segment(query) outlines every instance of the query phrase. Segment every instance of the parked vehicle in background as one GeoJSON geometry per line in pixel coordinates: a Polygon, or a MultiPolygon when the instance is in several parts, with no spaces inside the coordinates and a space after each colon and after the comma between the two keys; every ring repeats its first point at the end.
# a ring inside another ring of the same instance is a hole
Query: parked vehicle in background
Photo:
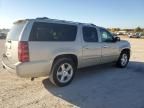
{"type": "Polygon", "coordinates": [[[112,33],[113,36],[116,37],[117,37],[117,34],[116,33],[112,33]]]}
{"type": "Polygon", "coordinates": [[[144,32],[140,32],[139,36],[140,34],[140,37],[144,37],[144,32]]]}
{"type": "Polygon", "coordinates": [[[20,20],[14,23],[14,25],[8,34],[6,41],[5,50],[2,61],[3,67],[11,71],[15,71],[18,76],[26,78],[32,78],[44,76],[49,76],[51,82],[56,85],[61,87],[69,84],[73,80],[75,73],[78,68],[81,68],[94,65],[109,63],[116,63],[116,66],[123,68],[127,66],[130,56],[130,46],[129,42],[121,40],[119,37],[115,37],[108,31],[104,28],[91,24],[80,23],[68,21],[58,20],[46,18],[37,18],[35,19],[20,20]]]}
{"type": "Polygon", "coordinates": [[[141,38],[142,34],[143,33],[136,32],[138,33],[131,33],[127,36],[130,38],[141,38]]]}
{"type": "Polygon", "coordinates": [[[119,31],[118,30],[117,35],[123,35],[127,34],[127,31],[119,31]]]}
{"type": "Polygon", "coordinates": [[[4,33],[0,33],[0,39],[5,39],[6,38],[6,34],[4,33]]]}

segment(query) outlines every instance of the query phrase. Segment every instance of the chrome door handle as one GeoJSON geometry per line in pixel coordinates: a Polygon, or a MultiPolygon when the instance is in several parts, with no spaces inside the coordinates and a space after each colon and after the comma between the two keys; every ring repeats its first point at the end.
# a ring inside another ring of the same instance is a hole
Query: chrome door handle
{"type": "Polygon", "coordinates": [[[110,46],[104,45],[103,48],[108,48],[110,46]]]}

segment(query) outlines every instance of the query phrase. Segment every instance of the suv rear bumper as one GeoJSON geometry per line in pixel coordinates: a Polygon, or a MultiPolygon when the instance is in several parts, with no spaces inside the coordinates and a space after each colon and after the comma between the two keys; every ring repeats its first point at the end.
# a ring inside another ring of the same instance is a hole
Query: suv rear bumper
{"type": "Polygon", "coordinates": [[[5,55],[3,53],[2,62],[3,68],[8,70],[9,72],[16,73],[16,70],[15,72],[16,68],[16,67],[10,63],[5,55]]]}
{"type": "Polygon", "coordinates": [[[2,62],[3,68],[9,71],[10,72],[16,73],[15,69],[12,68],[5,64],[3,60],[2,62]]]}
{"type": "Polygon", "coordinates": [[[14,65],[9,63],[7,59],[4,57],[2,60],[2,64],[4,68],[8,70],[9,72],[14,73],[21,77],[25,78],[40,77],[48,76],[50,72],[51,68],[51,63],[50,63],[47,61],[43,61],[27,62],[23,63],[19,62],[15,64],[14,65]]]}

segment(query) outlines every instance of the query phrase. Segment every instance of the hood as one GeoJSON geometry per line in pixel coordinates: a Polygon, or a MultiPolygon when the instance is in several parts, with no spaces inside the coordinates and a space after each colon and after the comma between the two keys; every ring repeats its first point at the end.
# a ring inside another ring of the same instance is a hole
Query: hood
{"type": "Polygon", "coordinates": [[[125,40],[122,40],[118,43],[121,48],[131,48],[131,46],[129,42],[125,40]]]}

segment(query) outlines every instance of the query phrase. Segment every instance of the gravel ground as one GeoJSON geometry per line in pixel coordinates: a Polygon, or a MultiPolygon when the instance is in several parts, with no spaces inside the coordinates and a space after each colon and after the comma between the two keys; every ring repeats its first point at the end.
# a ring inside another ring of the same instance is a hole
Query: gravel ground
{"type": "MultiPolygon", "coordinates": [[[[91,67],[79,70],[76,75],[75,79],[73,81],[70,85],[66,87],[60,88],[54,86],[49,82],[47,78],[38,78],[34,81],[30,81],[30,79],[23,79],[18,77],[14,74],[12,74],[2,69],[0,63],[0,108],[74,108],[78,107],[87,108],[144,108],[144,51],[144,39],[131,39],[123,38],[130,42],[132,46],[132,55],[131,60],[127,68],[121,69],[115,67],[111,65],[106,65],[104,69],[103,66],[91,67]]],[[[0,40],[0,55],[2,52],[4,44],[4,40],[0,40]]]]}

